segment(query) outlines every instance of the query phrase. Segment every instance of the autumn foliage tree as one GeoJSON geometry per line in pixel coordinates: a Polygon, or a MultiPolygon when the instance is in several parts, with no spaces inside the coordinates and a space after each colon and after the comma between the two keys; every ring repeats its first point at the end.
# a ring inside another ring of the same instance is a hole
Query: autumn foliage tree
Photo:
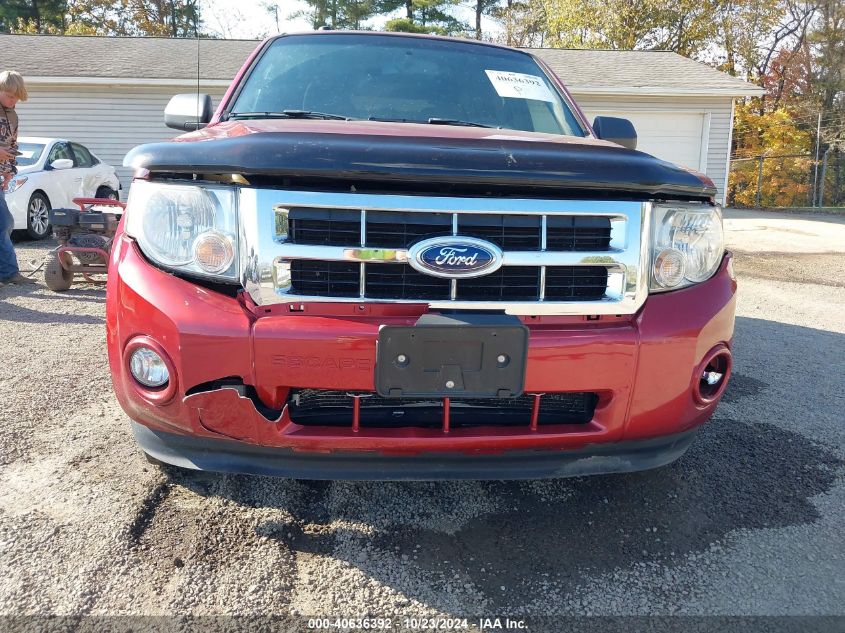
{"type": "Polygon", "coordinates": [[[0,32],[99,35],[146,35],[180,37],[195,36],[201,23],[199,0],[1,0],[0,5],[0,32]]]}
{"type": "MultiPolygon", "coordinates": [[[[810,204],[816,196],[812,186],[820,162],[830,159],[831,202],[845,204],[845,0],[300,0],[296,13],[288,0],[260,0],[279,32],[285,19],[305,16],[315,29],[323,25],[338,29],[381,28],[385,30],[458,35],[483,39],[482,18],[498,21],[502,31],[493,38],[508,45],[649,50],[671,50],[765,87],[765,95],[737,105],[731,155],[736,159],[729,186],[735,203],[749,204],[755,198],[759,180],[761,202],[776,204],[810,204]],[[760,179],[760,155],[764,174],[760,179]]],[[[203,35],[203,8],[212,11],[207,0],[0,0],[0,33],[188,36],[203,35]]],[[[234,5],[227,15],[239,15],[234,5]]],[[[224,30],[213,35],[232,36],[224,30]]]]}
{"type": "Polygon", "coordinates": [[[761,112],[754,102],[736,105],[734,135],[737,148],[730,180],[728,196],[732,204],[743,206],[755,206],[758,202],[764,206],[808,206],[811,195],[813,161],[810,151],[814,138],[808,127],[799,125],[789,107],[781,107],[761,112]]]}

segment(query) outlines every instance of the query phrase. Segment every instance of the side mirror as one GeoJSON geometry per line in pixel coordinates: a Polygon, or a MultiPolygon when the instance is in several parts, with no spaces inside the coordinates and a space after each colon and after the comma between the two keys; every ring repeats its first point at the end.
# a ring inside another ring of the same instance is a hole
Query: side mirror
{"type": "Polygon", "coordinates": [[[211,119],[213,111],[211,97],[206,94],[187,93],[175,95],[170,100],[164,111],[164,117],[165,125],[171,128],[186,131],[198,130],[206,126],[211,119]]]}
{"type": "Polygon", "coordinates": [[[593,123],[593,128],[598,138],[609,141],[630,149],[636,149],[637,145],[637,134],[633,125],[630,121],[626,119],[613,117],[596,116],[593,123]]]}
{"type": "Polygon", "coordinates": [[[50,163],[50,168],[56,170],[62,170],[69,169],[73,167],[73,162],[71,159],[64,158],[60,159],[57,159],[50,163]]]}

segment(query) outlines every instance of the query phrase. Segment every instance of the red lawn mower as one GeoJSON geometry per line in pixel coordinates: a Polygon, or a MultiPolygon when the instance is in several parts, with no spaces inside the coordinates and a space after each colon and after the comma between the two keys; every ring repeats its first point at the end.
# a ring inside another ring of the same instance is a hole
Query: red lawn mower
{"type": "Polygon", "coordinates": [[[72,285],[76,275],[81,275],[87,283],[105,283],[104,280],[95,279],[91,276],[107,274],[109,257],[112,241],[126,205],[118,200],[94,198],[74,198],[73,202],[79,206],[79,210],[59,208],[50,211],[50,219],[59,247],[48,254],[44,267],[45,282],[50,289],[57,292],[68,290],[72,285]]]}

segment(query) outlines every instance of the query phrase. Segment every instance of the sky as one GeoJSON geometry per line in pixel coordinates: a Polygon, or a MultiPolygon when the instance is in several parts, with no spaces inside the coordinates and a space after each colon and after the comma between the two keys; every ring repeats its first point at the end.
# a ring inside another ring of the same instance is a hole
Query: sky
{"type": "MultiPolygon", "coordinates": [[[[265,9],[266,0],[239,0],[235,3],[230,0],[201,0],[202,16],[206,30],[226,39],[259,39],[281,32],[294,32],[311,30],[311,25],[307,18],[296,15],[307,10],[307,5],[300,0],[277,0],[280,7],[278,28],[274,16],[265,9]]],[[[468,24],[474,25],[473,1],[464,0],[453,9],[454,15],[468,24]]],[[[498,33],[503,29],[496,21],[484,18],[481,26],[485,32],[498,33]]],[[[381,17],[377,20],[370,21],[369,25],[376,28],[385,22],[387,18],[381,17]]]]}

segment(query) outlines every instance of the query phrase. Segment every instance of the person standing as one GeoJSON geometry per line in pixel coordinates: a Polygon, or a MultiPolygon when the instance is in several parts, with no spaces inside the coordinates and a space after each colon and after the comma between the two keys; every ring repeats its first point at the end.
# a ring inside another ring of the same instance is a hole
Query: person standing
{"type": "Polygon", "coordinates": [[[15,107],[19,101],[27,101],[28,95],[23,78],[19,73],[12,71],[2,71],[0,75],[0,286],[7,284],[21,284],[34,283],[34,281],[21,275],[11,239],[11,233],[14,227],[14,221],[5,199],[5,193],[11,180],[17,172],[16,159],[18,151],[17,141],[18,119],[15,107]]]}

